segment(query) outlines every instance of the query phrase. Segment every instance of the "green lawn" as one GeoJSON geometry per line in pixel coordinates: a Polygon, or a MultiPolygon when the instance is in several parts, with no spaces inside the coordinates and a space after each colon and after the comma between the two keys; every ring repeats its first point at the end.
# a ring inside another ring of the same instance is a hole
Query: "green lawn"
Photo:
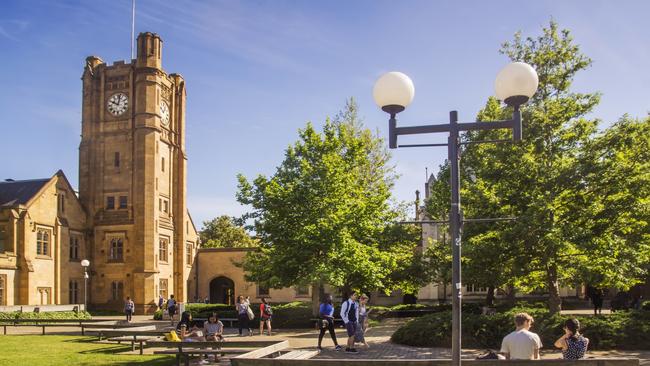
{"type": "Polygon", "coordinates": [[[136,355],[120,353],[130,351],[130,344],[116,344],[96,343],[96,337],[67,336],[57,335],[10,335],[6,336],[0,335],[0,365],[49,365],[53,366],[62,365],[142,365],[163,366],[175,364],[175,358],[171,356],[136,355]]]}

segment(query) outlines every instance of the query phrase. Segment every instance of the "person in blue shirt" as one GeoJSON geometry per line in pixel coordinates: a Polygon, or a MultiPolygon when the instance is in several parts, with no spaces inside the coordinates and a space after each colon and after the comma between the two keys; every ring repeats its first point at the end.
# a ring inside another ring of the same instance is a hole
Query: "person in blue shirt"
{"type": "Polygon", "coordinates": [[[320,331],[318,341],[318,349],[322,350],[321,344],[326,331],[329,331],[330,335],[335,346],[335,350],[339,351],[342,347],[338,344],[334,328],[334,309],[332,296],[328,294],[329,295],[325,295],[324,299],[320,305],[319,312],[320,319],[319,323],[320,331]]]}

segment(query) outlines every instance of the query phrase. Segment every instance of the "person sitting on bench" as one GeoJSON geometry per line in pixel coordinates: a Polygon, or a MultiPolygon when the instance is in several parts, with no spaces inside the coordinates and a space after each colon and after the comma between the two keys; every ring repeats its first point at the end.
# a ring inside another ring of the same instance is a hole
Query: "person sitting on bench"
{"type": "Polygon", "coordinates": [[[182,341],[187,341],[191,342],[196,341],[204,341],[205,339],[201,330],[197,327],[192,324],[192,314],[188,311],[184,311],[181,316],[181,320],[178,323],[176,328],[182,341]]]}
{"type": "Polygon", "coordinates": [[[205,336],[207,341],[224,341],[223,334],[223,323],[220,321],[217,313],[212,313],[208,319],[204,324],[203,330],[204,328],[205,336]]]}

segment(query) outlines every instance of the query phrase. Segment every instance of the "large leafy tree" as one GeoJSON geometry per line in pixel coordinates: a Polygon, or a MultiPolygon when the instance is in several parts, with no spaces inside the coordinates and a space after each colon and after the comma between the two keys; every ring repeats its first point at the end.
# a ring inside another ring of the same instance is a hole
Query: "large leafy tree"
{"type": "Polygon", "coordinates": [[[240,226],[237,220],[226,215],[223,215],[203,223],[203,229],[200,233],[201,242],[203,247],[213,248],[228,247],[252,247],[257,245],[257,240],[250,236],[244,228],[240,226]]]}
{"type": "Polygon", "coordinates": [[[598,286],[626,289],[638,282],[647,275],[650,262],[650,116],[642,120],[633,119],[625,116],[585,146],[581,164],[584,182],[583,199],[571,208],[581,212],[578,223],[579,230],[574,233],[575,240],[583,243],[583,252],[587,253],[589,260],[584,263],[582,276],[588,282],[598,286]]]}
{"type": "Polygon", "coordinates": [[[252,208],[248,218],[253,219],[255,229],[261,240],[260,250],[247,255],[244,265],[248,279],[274,287],[312,284],[315,297],[320,286],[327,284],[341,288],[344,293],[349,289],[380,290],[387,292],[397,289],[414,292],[422,283],[415,249],[420,235],[416,228],[393,224],[401,214],[390,205],[391,189],[396,177],[389,163],[389,155],[382,140],[363,127],[357,116],[356,107],[352,99],[343,111],[333,121],[327,120],[319,133],[310,123],[299,132],[299,140],[287,148],[284,160],[271,177],[259,176],[251,183],[240,174],[238,200],[252,208]]]}
{"type": "MultiPolygon", "coordinates": [[[[512,60],[529,63],[537,70],[540,82],[538,92],[523,109],[524,138],[522,142],[511,144],[469,144],[464,147],[461,166],[463,177],[462,193],[465,217],[517,217],[517,221],[464,225],[465,278],[491,288],[505,285],[526,290],[542,289],[549,293],[549,309],[556,313],[561,307],[559,287],[596,279],[599,284],[617,284],[624,288],[644,273],[643,266],[647,261],[647,235],[643,212],[647,212],[647,193],[643,199],[633,190],[645,181],[639,175],[642,170],[629,151],[630,141],[622,139],[621,133],[609,131],[597,139],[597,121],[585,117],[599,101],[599,95],[572,92],[571,85],[576,74],[590,65],[591,60],[582,54],[567,30],[561,30],[553,21],[539,36],[523,39],[518,33],[512,42],[506,42],[500,51],[512,60]],[[614,180],[623,179],[623,172],[636,175],[633,181],[609,186],[614,180]],[[624,205],[637,208],[634,214],[623,214],[624,205]],[[618,142],[619,150],[612,155],[611,150],[618,142]],[[608,198],[603,200],[602,192],[609,192],[608,198]],[[627,275],[630,279],[626,285],[622,282],[627,275]]],[[[508,118],[513,112],[491,97],[476,119],[487,121],[508,118]]],[[[482,131],[464,135],[465,142],[506,139],[511,135],[506,131],[482,131]]]]}

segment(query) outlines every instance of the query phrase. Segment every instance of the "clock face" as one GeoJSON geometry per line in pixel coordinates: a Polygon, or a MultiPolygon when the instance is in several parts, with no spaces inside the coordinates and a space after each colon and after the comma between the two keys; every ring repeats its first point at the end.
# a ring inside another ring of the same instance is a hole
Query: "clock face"
{"type": "Polygon", "coordinates": [[[108,101],[107,106],[108,111],[114,116],[118,116],[123,114],[128,108],[128,97],[123,93],[116,93],[111,96],[108,101]]]}
{"type": "Polygon", "coordinates": [[[166,126],[169,124],[170,116],[170,112],[169,107],[167,103],[163,101],[160,105],[160,109],[161,121],[164,126],[166,126]]]}

